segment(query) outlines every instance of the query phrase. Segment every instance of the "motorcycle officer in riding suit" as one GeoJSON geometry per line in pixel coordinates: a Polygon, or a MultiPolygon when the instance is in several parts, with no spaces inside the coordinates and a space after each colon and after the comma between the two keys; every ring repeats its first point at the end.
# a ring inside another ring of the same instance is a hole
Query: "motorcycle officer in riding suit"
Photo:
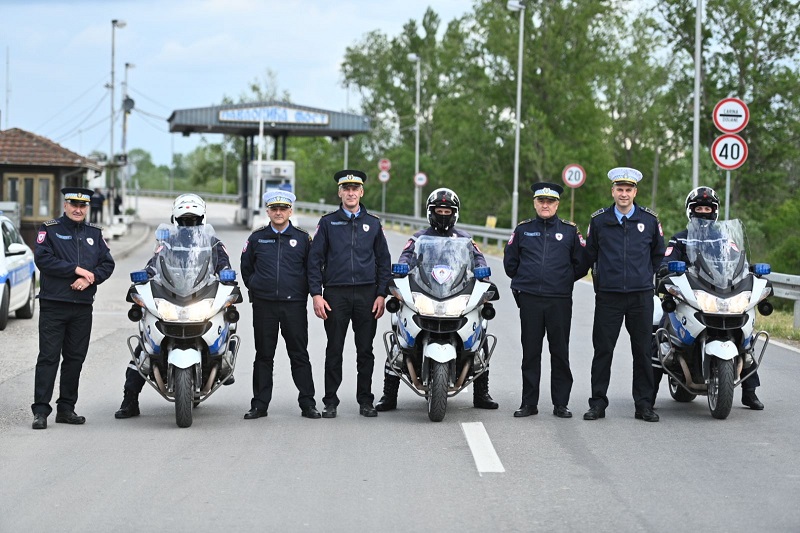
{"type": "MultiPolygon", "coordinates": [[[[684,202],[688,221],[697,220],[706,225],[714,224],[718,219],[720,201],[717,194],[711,187],[701,186],[691,191],[684,202]]],[[[683,261],[689,266],[690,262],[687,253],[686,246],[688,235],[688,229],[684,229],[672,237],[668,243],[662,263],[658,270],[656,287],[660,286],[660,281],[669,274],[668,263],[672,261],[683,261]]],[[[754,390],[761,384],[757,371],[742,382],[742,404],[754,410],[763,410],[764,406],[757,396],[754,390]]],[[[658,347],[657,343],[654,339],[653,346],[652,362],[654,377],[654,390],[653,401],[655,401],[660,381],[664,372],[657,353],[658,347]]],[[[666,314],[662,317],[660,327],[664,327],[668,318],[666,314]]]]}
{"type": "MultiPolygon", "coordinates": [[[[472,239],[470,233],[454,228],[459,217],[460,201],[455,192],[446,188],[441,188],[432,192],[427,199],[426,207],[430,227],[416,232],[407,242],[397,262],[408,264],[410,269],[416,266],[417,258],[415,252],[415,245],[418,238],[424,235],[429,236],[452,238],[461,237],[472,239]]],[[[377,411],[388,411],[396,409],[400,379],[391,368],[387,359],[384,372],[384,383],[383,396],[375,407],[377,411]]],[[[473,389],[473,407],[484,409],[498,409],[498,403],[493,400],[489,393],[489,374],[488,370],[474,380],[473,389]]],[[[473,241],[473,253],[474,261],[473,268],[487,266],[484,255],[473,241]]]]}
{"type": "MultiPolygon", "coordinates": [[[[203,225],[206,212],[206,205],[203,199],[197,194],[189,193],[178,196],[173,203],[171,222],[178,226],[198,226],[203,225]]],[[[126,380],[124,386],[124,397],[119,410],[115,412],[115,418],[120,419],[131,418],[140,414],[138,397],[146,382],[137,369],[136,363],[132,358],[126,371],[126,380]]],[[[216,260],[214,270],[217,275],[222,270],[231,268],[228,254],[222,242],[217,237],[212,237],[212,242],[216,252],[214,256],[216,260]]],[[[155,274],[155,261],[159,254],[155,253],[148,262],[145,269],[151,279],[155,274]]],[[[227,385],[234,383],[234,378],[232,374],[223,384],[227,385]]],[[[140,354],[141,348],[137,346],[136,357],[140,354]]]]}

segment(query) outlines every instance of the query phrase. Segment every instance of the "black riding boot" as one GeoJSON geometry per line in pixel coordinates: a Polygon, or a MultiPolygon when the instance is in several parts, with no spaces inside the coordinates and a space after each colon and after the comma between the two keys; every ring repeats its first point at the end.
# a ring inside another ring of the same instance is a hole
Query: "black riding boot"
{"type": "Polygon", "coordinates": [[[140,415],[138,396],[138,392],[134,392],[129,390],[124,390],[124,398],[120,408],[115,414],[115,418],[120,419],[125,419],[140,415]]]}
{"type": "Polygon", "coordinates": [[[489,393],[489,375],[488,370],[473,381],[473,405],[475,408],[488,409],[498,409],[499,405],[492,398],[489,393]]]}
{"type": "Polygon", "coordinates": [[[375,410],[382,412],[393,410],[397,408],[397,398],[400,381],[399,377],[385,373],[384,378],[383,396],[375,406],[375,410]]]}

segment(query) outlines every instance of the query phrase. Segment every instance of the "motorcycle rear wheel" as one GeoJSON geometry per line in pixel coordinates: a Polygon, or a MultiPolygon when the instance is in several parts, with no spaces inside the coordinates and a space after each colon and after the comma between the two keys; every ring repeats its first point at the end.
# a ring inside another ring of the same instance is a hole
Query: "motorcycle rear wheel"
{"type": "Polygon", "coordinates": [[[676,401],[682,403],[687,403],[693,401],[697,395],[689,392],[679,385],[677,381],[670,377],[669,380],[669,389],[671,397],[676,401]]]}
{"type": "Polygon", "coordinates": [[[712,416],[717,419],[726,419],[732,409],[734,392],[735,372],[735,360],[721,360],[716,358],[712,358],[710,368],[710,378],[708,386],[708,403],[712,416]]]}
{"type": "Polygon", "coordinates": [[[428,413],[430,421],[439,422],[445,418],[446,413],[449,376],[449,363],[442,363],[430,360],[430,375],[427,398],[428,404],[428,413]]]}
{"type": "Polygon", "coordinates": [[[184,369],[180,368],[174,368],[175,378],[175,404],[176,422],[179,427],[185,428],[192,426],[192,412],[194,392],[193,380],[194,372],[194,367],[184,369]]]}

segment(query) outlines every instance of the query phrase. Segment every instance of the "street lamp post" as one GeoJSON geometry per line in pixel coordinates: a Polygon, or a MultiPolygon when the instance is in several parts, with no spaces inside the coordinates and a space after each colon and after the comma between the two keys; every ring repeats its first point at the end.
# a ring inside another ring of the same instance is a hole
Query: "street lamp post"
{"type": "MultiPolygon", "coordinates": [[[[113,179],[109,175],[114,167],[114,127],[115,105],[115,97],[114,93],[115,89],[115,32],[116,28],[125,28],[126,22],[116,19],[112,19],[111,60],[111,74],[110,89],[111,93],[110,136],[110,149],[106,166],[106,191],[108,194],[109,188],[109,182],[113,185],[113,179]]],[[[109,202],[109,206],[112,204],[113,200],[109,202]]]]}
{"type": "Polygon", "coordinates": [[[122,193],[121,197],[123,201],[121,214],[124,215],[128,201],[127,200],[127,186],[129,179],[129,169],[127,157],[127,119],[129,114],[133,107],[133,101],[128,98],[128,70],[135,67],[133,63],[126,62],[123,86],[123,98],[122,109],[123,113],[122,132],[122,152],[124,156],[124,163],[125,167],[123,177],[121,181],[122,193]]]}
{"type": "Polygon", "coordinates": [[[519,11],[520,15],[519,22],[519,33],[518,54],[517,77],[516,106],[515,123],[516,121],[515,136],[515,145],[512,198],[512,205],[511,228],[516,227],[518,219],[518,201],[520,145],[521,102],[522,78],[523,39],[524,35],[524,22],[525,4],[523,0],[509,0],[507,3],[507,8],[512,11],[519,11]]]}
{"type": "MultiPolygon", "coordinates": [[[[420,101],[421,59],[417,54],[411,53],[407,57],[408,60],[416,63],[416,93],[415,116],[415,176],[420,173],[419,164],[419,148],[420,126],[420,101]]],[[[419,218],[420,216],[421,188],[414,181],[414,217],[419,218]]]]}

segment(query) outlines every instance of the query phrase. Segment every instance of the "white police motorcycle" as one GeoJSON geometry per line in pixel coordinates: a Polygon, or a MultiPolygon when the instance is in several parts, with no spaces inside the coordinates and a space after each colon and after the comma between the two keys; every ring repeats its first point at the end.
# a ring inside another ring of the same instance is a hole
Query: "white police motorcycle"
{"type": "Polygon", "coordinates": [[[664,293],[662,308],[667,315],[666,325],[656,331],[657,355],[668,377],[671,396],[678,402],[690,402],[698,395],[706,395],[712,416],[724,420],[731,412],[735,387],[755,372],[763,357],[769,342],[769,334],[765,331],[755,331],[755,308],[764,316],[771,314],[773,307],[767,299],[772,293],[771,282],[760,277],[770,273],[770,265],[761,263],[748,266],[743,229],[739,220],[711,223],[698,219],[691,219],[688,228],[686,251],[691,267],[680,261],[669,262],[669,274],[659,285],[659,293],[664,293]],[[755,343],[760,338],[764,341],[756,362],[755,357],[755,343]]]}
{"type": "Polygon", "coordinates": [[[498,299],[498,292],[494,284],[483,280],[492,274],[488,266],[473,269],[473,245],[471,239],[421,236],[415,244],[417,263],[412,269],[406,264],[393,264],[392,270],[395,277],[389,285],[391,296],[386,303],[386,309],[391,315],[392,329],[384,333],[383,339],[390,367],[416,394],[427,399],[429,419],[436,422],[445,418],[448,397],[455,396],[487,370],[496,342],[496,337],[487,333],[488,321],[495,317],[495,311],[490,301],[498,299]]]}
{"type": "Polygon", "coordinates": [[[207,399],[227,380],[232,377],[240,342],[235,332],[239,314],[234,305],[242,301],[234,270],[226,269],[221,271],[218,278],[214,271],[216,249],[213,245],[213,229],[210,225],[180,226],[161,224],[156,232],[157,246],[155,257],[151,264],[155,274],[151,278],[146,270],[131,272],[131,286],[126,299],[134,304],[127,314],[130,320],[138,323],[139,334],[129,337],[127,343],[140,374],[167,400],[175,403],[176,424],[180,427],[189,427],[192,423],[192,409],[207,399]]]}

